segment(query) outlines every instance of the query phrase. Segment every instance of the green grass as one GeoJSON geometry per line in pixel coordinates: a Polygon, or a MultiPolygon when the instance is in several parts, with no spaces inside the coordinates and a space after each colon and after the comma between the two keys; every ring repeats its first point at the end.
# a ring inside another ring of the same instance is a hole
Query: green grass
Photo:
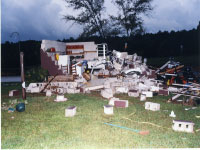
{"type": "MultiPolygon", "coordinates": [[[[168,116],[173,109],[177,116],[176,119],[193,121],[195,124],[195,129],[200,129],[200,119],[195,118],[196,115],[200,116],[200,106],[196,109],[187,111],[183,110],[186,106],[176,104],[166,103],[166,101],[169,97],[158,96],[148,99],[148,101],[157,102],[161,104],[161,110],[157,112],[144,110],[144,102],[140,102],[139,99],[131,98],[124,94],[115,96],[129,100],[129,108],[114,108],[114,115],[108,116],[104,114],[103,106],[109,102],[104,99],[97,93],[93,93],[91,94],[65,94],[69,101],[57,103],[53,101],[56,97],[55,95],[49,98],[42,95],[38,96],[28,95],[27,97],[28,103],[25,112],[18,113],[20,112],[9,113],[5,110],[2,110],[1,117],[1,145],[3,149],[70,149],[76,149],[80,148],[85,149],[96,149],[103,148],[101,149],[132,148],[200,148],[200,131],[193,134],[188,133],[174,132],[171,128],[173,119],[168,116]],[[103,124],[106,122],[134,129],[141,130],[147,130],[151,133],[147,135],[141,135],[131,131],[110,126],[103,124]],[[75,117],[71,118],[65,118],[65,108],[73,105],[77,106],[77,113],[75,117]],[[139,122],[149,122],[163,127],[158,127],[148,124],[136,123],[139,122]],[[14,119],[10,118],[14,115],[14,119]]],[[[16,98],[3,97],[2,102],[6,102],[16,98]]],[[[17,100],[22,100],[18,96],[17,100]]],[[[2,86],[2,90],[6,90],[2,86]]]]}

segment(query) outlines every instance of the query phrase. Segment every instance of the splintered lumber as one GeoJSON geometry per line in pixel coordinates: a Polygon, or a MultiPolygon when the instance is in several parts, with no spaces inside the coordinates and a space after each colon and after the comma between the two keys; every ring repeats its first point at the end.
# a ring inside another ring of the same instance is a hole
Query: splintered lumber
{"type": "Polygon", "coordinates": [[[41,94],[43,92],[52,81],[58,74],[54,75],[56,76],[52,76],[54,77],[50,80],[48,82],[45,86],[40,92],[41,94]]]}
{"type": "Polygon", "coordinates": [[[57,75],[56,77],[52,76],[48,76],[48,83],[49,81],[54,82],[65,82],[74,81],[74,79],[73,75],[57,75]]]}
{"type": "Polygon", "coordinates": [[[164,72],[159,73],[159,74],[172,73],[184,67],[184,65],[180,65],[182,66],[177,66],[176,68],[168,69],[164,72]]]}

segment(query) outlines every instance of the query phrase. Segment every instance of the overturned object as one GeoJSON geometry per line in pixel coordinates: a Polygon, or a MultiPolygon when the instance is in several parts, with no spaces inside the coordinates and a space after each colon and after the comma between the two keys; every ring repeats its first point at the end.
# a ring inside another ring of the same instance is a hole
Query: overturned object
{"type": "Polygon", "coordinates": [[[160,104],[156,103],[148,102],[145,103],[145,108],[146,110],[159,111],[160,109],[160,104]]]}
{"type": "Polygon", "coordinates": [[[184,132],[193,133],[194,131],[193,132],[194,127],[195,124],[194,123],[190,121],[178,120],[173,120],[174,125],[173,123],[172,128],[175,132],[176,131],[184,132]]]}
{"type": "Polygon", "coordinates": [[[75,106],[71,106],[65,109],[65,117],[71,117],[75,116],[77,107],[75,106]]]}
{"type": "Polygon", "coordinates": [[[10,92],[9,90],[9,95],[10,97],[14,96],[18,96],[19,95],[19,91],[17,90],[11,90],[10,92]]]}
{"type": "Polygon", "coordinates": [[[54,101],[58,102],[67,101],[67,98],[64,98],[64,95],[57,95],[56,99],[54,101]]]}
{"type": "Polygon", "coordinates": [[[112,115],[113,113],[113,106],[111,105],[104,105],[104,113],[108,115],[112,115]]]}

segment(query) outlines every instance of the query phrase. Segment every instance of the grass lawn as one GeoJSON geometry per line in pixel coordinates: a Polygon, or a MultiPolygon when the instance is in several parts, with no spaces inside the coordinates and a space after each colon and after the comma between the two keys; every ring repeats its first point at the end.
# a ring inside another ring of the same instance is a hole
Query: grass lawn
{"type": "MultiPolygon", "coordinates": [[[[77,148],[88,149],[101,149],[130,148],[200,148],[200,132],[188,133],[174,132],[171,127],[173,118],[168,117],[172,109],[177,116],[176,120],[184,120],[193,121],[195,124],[195,130],[200,128],[200,120],[194,116],[200,116],[200,108],[185,111],[186,106],[176,104],[166,103],[166,100],[170,97],[158,96],[148,99],[148,101],[160,103],[161,105],[161,110],[157,112],[144,110],[144,102],[140,102],[139,99],[129,97],[125,94],[120,95],[116,95],[116,97],[129,100],[129,108],[114,108],[114,115],[110,116],[105,115],[103,107],[108,101],[102,98],[99,93],[95,92],[90,94],[65,94],[69,101],[64,102],[54,102],[56,95],[49,97],[45,97],[44,94],[37,95],[29,94],[27,96],[28,103],[24,112],[16,112],[10,113],[6,110],[1,110],[1,148],[6,149],[73,149],[77,148]],[[123,126],[134,129],[141,130],[149,130],[149,135],[141,135],[132,131],[103,124],[106,123],[110,123],[123,126]],[[77,106],[77,113],[75,117],[71,118],[65,118],[65,108],[73,105],[77,106]],[[140,122],[148,122],[154,124],[146,124],[140,122]]],[[[8,86],[2,85],[2,95],[1,103],[5,102],[8,104],[9,100],[17,99],[21,101],[21,97],[8,98],[8,90],[20,87],[18,86],[8,86]]]]}

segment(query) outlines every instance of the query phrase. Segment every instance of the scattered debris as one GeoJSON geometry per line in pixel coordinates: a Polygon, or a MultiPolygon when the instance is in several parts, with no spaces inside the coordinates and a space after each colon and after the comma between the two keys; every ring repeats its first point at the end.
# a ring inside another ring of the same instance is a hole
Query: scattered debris
{"type": "Polygon", "coordinates": [[[142,94],[140,96],[140,101],[146,101],[146,95],[142,94]]]}
{"type": "Polygon", "coordinates": [[[11,90],[10,92],[9,90],[9,95],[10,97],[14,96],[18,96],[19,94],[19,90],[11,90]]]}
{"type": "Polygon", "coordinates": [[[114,106],[117,107],[124,108],[128,107],[128,100],[115,100],[114,102],[114,106]]]}
{"type": "Polygon", "coordinates": [[[174,112],[175,111],[171,111],[171,114],[168,116],[175,118],[176,116],[174,112]]]}
{"type": "Polygon", "coordinates": [[[108,115],[113,115],[113,106],[111,105],[104,105],[104,113],[108,115]]]}
{"type": "Polygon", "coordinates": [[[8,113],[14,112],[16,110],[13,108],[8,108],[8,113]]]}
{"type": "Polygon", "coordinates": [[[173,120],[174,125],[173,123],[172,128],[174,131],[177,131],[190,133],[194,133],[193,129],[195,124],[194,123],[190,121],[178,120],[173,120]]]}
{"type": "Polygon", "coordinates": [[[65,117],[74,117],[75,116],[77,107],[75,106],[71,106],[65,109],[65,117]]]}
{"type": "Polygon", "coordinates": [[[68,99],[64,97],[64,95],[57,95],[56,99],[53,101],[58,102],[68,101],[66,100],[68,99]]]}
{"type": "Polygon", "coordinates": [[[25,103],[20,103],[16,105],[16,111],[21,112],[25,111],[25,103]]]}
{"type": "Polygon", "coordinates": [[[46,96],[51,97],[52,93],[51,94],[51,90],[47,90],[46,92],[46,96]]]}
{"type": "Polygon", "coordinates": [[[145,102],[145,108],[146,110],[159,111],[160,109],[160,104],[151,102],[145,102]]]}

